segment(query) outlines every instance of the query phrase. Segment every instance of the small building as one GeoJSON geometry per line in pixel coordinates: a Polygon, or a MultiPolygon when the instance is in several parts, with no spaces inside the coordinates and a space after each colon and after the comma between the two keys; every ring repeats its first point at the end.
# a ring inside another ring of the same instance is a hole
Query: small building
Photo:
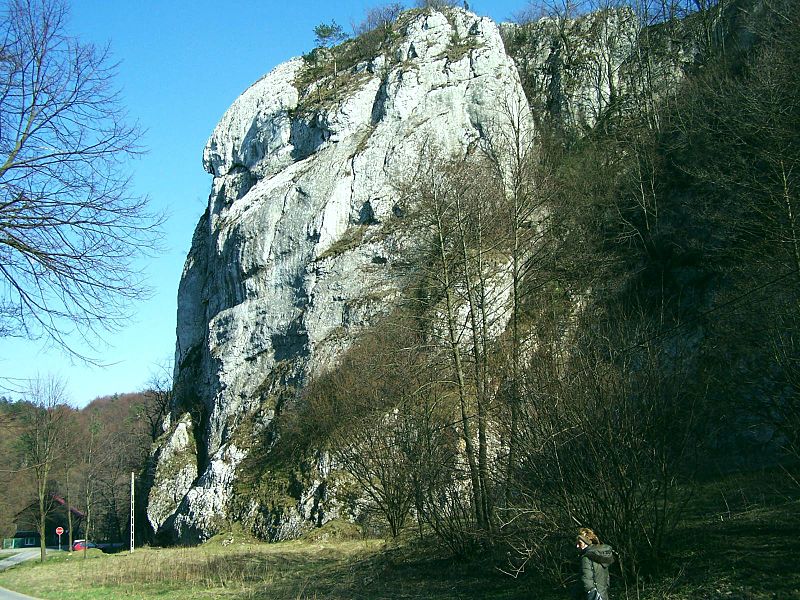
{"type": "MultiPolygon", "coordinates": [[[[66,501],[58,495],[51,495],[51,508],[46,516],[45,527],[46,536],[45,542],[48,547],[57,547],[59,543],[59,537],[56,533],[56,527],[62,527],[64,531],[61,537],[61,546],[65,548],[69,545],[69,528],[68,509],[72,516],[73,540],[81,537],[82,527],[85,520],[85,514],[73,507],[68,507],[66,501]]],[[[15,548],[36,547],[40,546],[40,537],[37,527],[37,517],[38,509],[36,504],[32,503],[16,515],[16,531],[13,538],[3,539],[3,548],[15,548]]]]}

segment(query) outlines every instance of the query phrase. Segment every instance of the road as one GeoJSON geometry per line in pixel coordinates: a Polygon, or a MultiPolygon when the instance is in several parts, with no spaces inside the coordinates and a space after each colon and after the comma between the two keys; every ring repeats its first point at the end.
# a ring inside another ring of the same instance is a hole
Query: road
{"type": "Polygon", "coordinates": [[[14,592],[10,590],[0,587],[0,600],[36,600],[35,598],[14,592]]]}
{"type": "MultiPolygon", "coordinates": [[[[0,554],[0,571],[24,561],[36,558],[40,556],[40,551],[38,548],[22,550],[10,557],[6,558],[2,558],[4,553],[0,554]]],[[[23,595],[0,587],[0,600],[31,600],[32,597],[23,595]]]]}
{"type": "Polygon", "coordinates": [[[32,559],[40,556],[40,548],[32,548],[30,549],[24,549],[17,551],[17,553],[7,558],[3,558],[3,554],[8,554],[5,552],[0,555],[0,571],[24,561],[32,559]]]}

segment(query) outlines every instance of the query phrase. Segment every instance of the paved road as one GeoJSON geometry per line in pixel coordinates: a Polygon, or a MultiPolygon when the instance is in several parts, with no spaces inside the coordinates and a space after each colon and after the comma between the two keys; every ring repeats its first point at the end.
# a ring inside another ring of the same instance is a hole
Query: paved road
{"type": "MultiPolygon", "coordinates": [[[[4,558],[0,560],[0,571],[24,561],[36,558],[40,556],[40,550],[37,548],[18,551],[18,553],[8,558],[4,558]]],[[[31,600],[32,597],[23,595],[0,587],[0,600],[31,600]]]]}
{"type": "Polygon", "coordinates": [[[32,559],[40,556],[40,548],[33,548],[31,549],[27,549],[19,550],[18,553],[4,559],[0,554],[0,571],[24,561],[32,559]]]}
{"type": "Polygon", "coordinates": [[[0,600],[36,600],[35,598],[14,592],[10,590],[0,587],[0,600]]]}

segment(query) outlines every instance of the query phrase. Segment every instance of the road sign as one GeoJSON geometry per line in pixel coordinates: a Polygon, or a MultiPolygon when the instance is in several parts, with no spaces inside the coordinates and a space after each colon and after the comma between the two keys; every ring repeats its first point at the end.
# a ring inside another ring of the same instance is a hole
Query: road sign
{"type": "Polygon", "coordinates": [[[63,527],[59,526],[60,527],[57,527],[55,531],[57,535],[61,536],[64,532],[64,531],[63,527]]]}

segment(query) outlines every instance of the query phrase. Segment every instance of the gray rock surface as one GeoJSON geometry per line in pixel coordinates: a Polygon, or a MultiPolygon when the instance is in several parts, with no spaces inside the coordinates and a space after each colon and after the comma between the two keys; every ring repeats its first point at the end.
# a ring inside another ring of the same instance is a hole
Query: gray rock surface
{"type": "Polygon", "coordinates": [[[197,476],[196,448],[191,429],[191,417],[186,413],[170,430],[169,435],[163,439],[157,450],[157,455],[154,461],[156,465],[153,484],[149,493],[147,515],[150,524],[154,531],[158,530],[176,510],[197,476]]]}
{"type": "Polygon", "coordinates": [[[625,66],[635,50],[640,28],[636,16],[631,9],[620,9],[601,13],[591,13],[578,18],[548,17],[523,25],[503,24],[503,32],[510,45],[516,63],[525,79],[532,104],[548,112],[565,125],[575,127],[592,127],[600,116],[626,89],[625,66]]]}
{"type": "Polygon", "coordinates": [[[581,130],[593,128],[608,110],[624,113],[627,103],[644,93],[652,94],[654,101],[676,85],[701,51],[696,45],[697,35],[684,22],[676,20],[665,26],[645,28],[635,11],[627,6],[585,14],[572,18],[567,15],[545,17],[525,24],[503,23],[501,27],[506,45],[518,68],[531,105],[538,119],[548,115],[560,126],[581,130]]]}
{"type": "MultiPolygon", "coordinates": [[[[397,183],[407,180],[427,144],[446,152],[461,153],[497,122],[500,99],[528,108],[515,66],[507,55],[496,24],[457,8],[445,14],[437,11],[406,13],[397,25],[398,37],[378,55],[354,66],[342,75],[300,85],[306,64],[297,58],[275,68],[240,96],[223,116],[204,150],[204,167],[214,176],[208,209],[197,226],[179,289],[174,416],[182,415],[164,437],[148,514],[154,528],[173,540],[207,539],[226,516],[238,464],[246,455],[249,442],[269,425],[280,402],[289,402],[308,376],[328,368],[362,329],[392,308],[404,283],[406,269],[395,261],[405,245],[414,242],[402,233],[397,183]],[[192,463],[176,469],[176,459],[191,455],[192,463]]],[[[319,517],[319,479],[304,492],[294,508],[266,527],[272,537],[284,537],[303,529],[302,523],[319,517]]],[[[325,519],[336,515],[335,501],[329,499],[325,519]]]]}

